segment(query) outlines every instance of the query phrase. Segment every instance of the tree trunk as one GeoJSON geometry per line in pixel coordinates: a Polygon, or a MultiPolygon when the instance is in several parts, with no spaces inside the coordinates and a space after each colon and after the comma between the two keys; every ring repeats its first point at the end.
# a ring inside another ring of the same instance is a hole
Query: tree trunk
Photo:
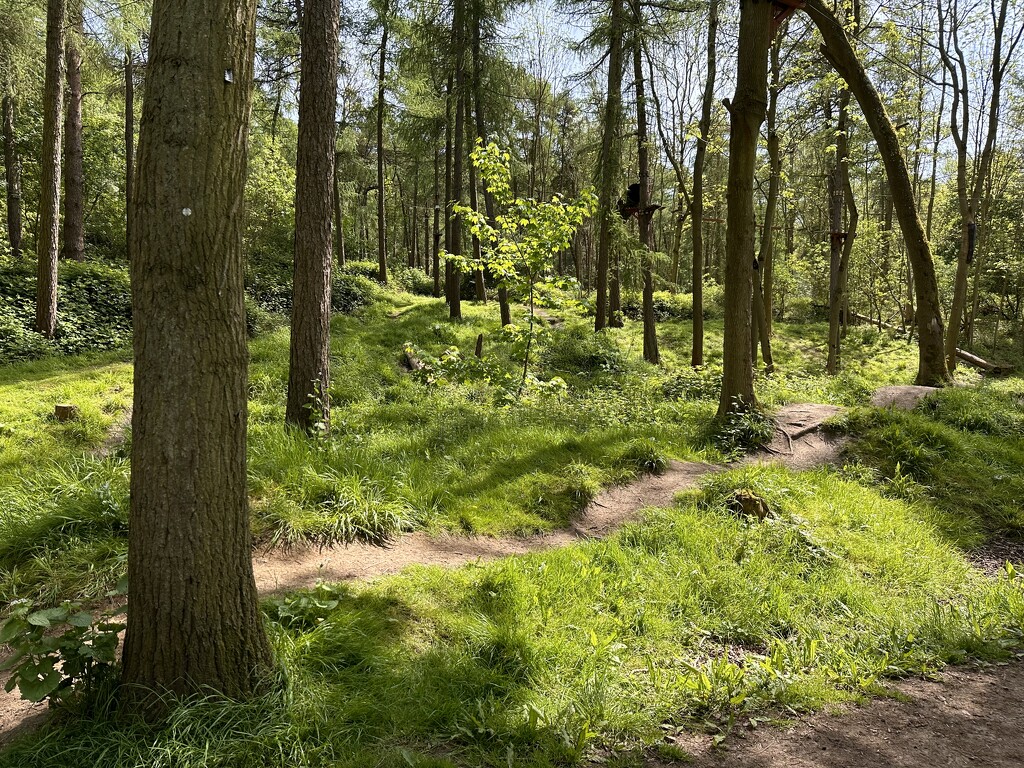
{"type": "Polygon", "coordinates": [[[752,263],[754,259],[756,232],[753,201],[753,186],[760,129],[767,111],[768,57],[774,6],[770,3],[753,0],[742,0],[741,4],[736,86],[735,97],[729,107],[731,121],[728,183],[727,188],[727,223],[724,292],[725,313],[723,356],[723,380],[718,413],[720,417],[756,407],[751,346],[752,263]]]}
{"type": "Polygon", "coordinates": [[[693,169],[693,190],[691,198],[692,269],[692,321],[693,325],[691,363],[693,367],[703,366],[704,360],[703,283],[706,257],[703,241],[703,210],[704,206],[703,179],[707,145],[709,140],[711,117],[716,75],[717,56],[716,45],[719,0],[711,0],[708,28],[707,61],[707,74],[702,102],[701,117],[699,125],[700,134],[696,144],[693,169]]]}
{"type": "Polygon", "coordinates": [[[66,56],[68,95],[68,106],[65,117],[64,148],[65,173],[64,178],[65,207],[63,225],[63,258],[77,261],[84,261],[84,173],[83,169],[82,72],[81,40],[84,35],[84,21],[81,0],[72,0],[69,10],[71,32],[66,37],[66,56]]]}
{"type": "Polygon", "coordinates": [[[830,193],[833,199],[831,255],[829,334],[826,372],[832,376],[839,372],[841,357],[841,325],[845,326],[848,321],[845,311],[847,300],[847,281],[849,261],[857,228],[858,214],[849,176],[848,125],[848,111],[850,92],[844,88],[840,96],[839,115],[837,129],[837,145],[834,172],[830,178],[830,193]],[[848,211],[848,222],[843,232],[843,214],[844,204],[848,211]]]}
{"type": "Polygon", "coordinates": [[[129,212],[133,204],[134,193],[135,145],[135,85],[134,56],[131,48],[126,48],[124,64],[125,92],[124,136],[125,152],[125,199],[126,221],[126,254],[128,263],[131,264],[132,254],[131,245],[134,239],[129,212]]]}
{"type": "Polygon", "coordinates": [[[323,429],[330,423],[329,384],[332,243],[332,217],[334,212],[335,154],[339,0],[305,0],[301,17],[301,44],[295,209],[294,270],[286,422],[310,434],[323,429]]]}
{"type": "MultiPolygon", "coordinates": [[[[960,48],[959,30],[960,20],[958,3],[954,2],[950,11],[950,24],[949,35],[955,49],[955,62],[948,52],[945,28],[945,11],[938,7],[940,57],[952,81],[953,103],[950,114],[951,131],[957,151],[957,188],[961,222],[961,238],[945,345],[946,365],[951,372],[955,369],[962,322],[966,305],[968,276],[974,258],[979,207],[986,180],[990,172],[998,128],[1002,83],[1006,67],[1003,60],[1002,46],[1009,0],[1000,0],[998,16],[993,2],[993,50],[989,73],[991,84],[988,118],[980,157],[976,161],[973,180],[968,181],[968,139],[971,119],[968,65],[960,48]]],[[[1011,57],[1020,38],[1018,35],[1010,44],[1007,58],[1011,57]]]]}
{"type": "Polygon", "coordinates": [[[338,266],[343,268],[346,264],[346,245],[344,231],[344,224],[340,183],[340,167],[341,153],[336,151],[334,155],[333,178],[333,196],[335,227],[335,237],[338,266]]]}
{"type": "Polygon", "coordinates": [[[149,62],[138,156],[138,184],[132,210],[135,258],[131,266],[135,367],[128,560],[130,606],[121,675],[133,703],[158,712],[162,692],[185,695],[214,691],[238,699],[259,691],[272,666],[253,576],[246,479],[247,353],[244,300],[244,189],[255,36],[256,0],[154,0],[149,62]]]}
{"type": "Polygon", "coordinates": [[[619,130],[621,106],[623,11],[623,0],[610,0],[609,57],[607,99],[604,111],[598,173],[599,181],[598,215],[599,225],[598,253],[597,257],[595,330],[601,330],[608,325],[608,303],[612,224],[612,216],[618,215],[615,211],[616,189],[619,179],[619,156],[617,135],[619,130]]]}
{"type": "MultiPolygon", "coordinates": [[[[455,122],[453,130],[452,151],[452,204],[462,204],[465,133],[465,24],[465,0],[455,0],[452,35],[455,55],[454,90],[454,98],[455,122]]],[[[449,272],[449,319],[461,319],[461,271],[453,265],[449,272]]],[[[462,252],[463,236],[461,215],[455,213],[454,206],[451,211],[452,223],[452,236],[449,251],[453,256],[460,256],[462,252]]]]}
{"type": "Polygon", "coordinates": [[[385,76],[386,54],[389,31],[388,9],[386,3],[380,15],[382,26],[376,110],[377,178],[378,279],[382,284],[387,285],[386,235],[384,138],[383,134],[385,110],[385,76]]]}
{"type": "MultiPolygon", "coordinates": [[[[454,91],[454,73],[450,73],[448,78],[446,92],[446,118],[444,122],[445,134],[445,184],[444,207],[444,252],[451,252],[453,238],[453,216],[452,205],[454,144],[453,136],[454,113],[456,106],[456,97],[454,91]]],[[[444,293],[446,301],[451,305],[452,269],[452,262],[445,258],[444,265],[444,293]]],[[[453,46],[455,41],[455,32],[453,26],[453,46]]]]}
{"type": "Polygon", "coordinates": [[[759,314],[764,323],[763,336],[769,340],[766,364],[770,364],[770,341],[773,319],[773,300],[772,296],[774,271],[775,224],[780,193],[782,162],[777,117],[779,93],[781,89],[781,71],[780,56],[781,40],[785,32],[784,28],[772,43],[770,54],[770,85],[767,118],[767,145],[769,160],[769,185],[765,206],[763,226],[757,260],[760,274],[754,288],[761,292],[763,308],[759,314]]]}
{"type": "MultiPolygon", "coordinates": [[[[488,145],[487,124],[484,111],[483,64],[481,38],[481,30],[482,16],[484,12],[482,0],[476,0],[473,4],[473,18],[471,51],[472,59],[473,102],[477,136],[483,145],[488,145]]],[[[502,283],[498,284],[498,294],[500,321],[503,327],[511,324],[511,313],[507,287],[502,283]]],[[[493,194],[485,186],[484,191],[485,208],[490,224],[494,225],[496,214],[493,194]]]]}
{"type": "Polygon", "coordinates": [[[943,354],[944,329],[935,272],[930,247],[914,201],[910,174],[894,128],[878,93],[859,60],[848,36],[828,6],[821,0],[805,0],[809,15],[821,33],[825,43],[822,51],[828,61],[846,82],[859,104],[878,146],[889,182],[897,217],[900,224],[913,270],[917,306],[916,319],[919,341],[919,362],[916,384],[942,386],[951,378],[943,354]]]}
{"type": "MultiPolygon", "coordinates": [[[[468,180],[470,208],[479,213],[478,184],[475,166],[471,161],[468,165],[468,180]]],[[[487,298],[486,294],[485,277],[482,265],[474,270],[474,279],[475,299],[480,302],[486,302],[487,298]]],[[[465,102],[466,116],[466,144],[468,152],[471,153],[474,142],[474,136],[477,130],[473,126],[470,110],[470,101],[468,97],[465,102]]],[[[479,238],[475,234],[472,238],[473,256],[476,263],[480,264],[482,260],[481,243],[479,238]]]]}
{"type": "Polygon", "coordinates": [[[15,116],[16,108],[15,97],[8,91],[2,100],[3,123],[3,133],[7,206],[6,210],[7,232],[13,258],[18,261],[21,257],[22,221],[21,204],[22,200],[21,185],[21,169],[20,160],[17,154],[15,127],[15,116]]]}
{"type": "MultiPolygon", "coordinates": [[[[643,264],[643,336],[644,360],[657,365],[660,361],[653,301],[653,276],[651,256],[652,216],[650,195],[649,144],[645,87],[641,45],[639,39],[634,43],[633,56],[636,97],[638,159],[640,194],[638,218],[639,238],[644,249],[643,264]]],[[[636,34],[639,35],[642,23],[642,12],[638,0],[633,0],[636,34]]]]}
{"type": "Polygon", "coordinates": [[[56,332],[57,314],[57,273],[60,218],[61,160],[65,70],[64,44],[65,0],[48,0],[47,7],[45,74],[44,83],[42,141],[40,152],[40,193],[37,235],[37,255],[38,261],[35,329],[47,338],[53,338],[56,332]]]}
{"type": "Polygon", "coordinates": [[[440,298],[441,294],[440,275],[440,243],[442,235],[440,216],[441,216],[439,150],[434,152],[434,160],[433,164],[434,176],[433,196],[434,204],[433,227],[433,244],[431,256],[432,262],[433,289],[432,294],[434,298],[440,298]]]}

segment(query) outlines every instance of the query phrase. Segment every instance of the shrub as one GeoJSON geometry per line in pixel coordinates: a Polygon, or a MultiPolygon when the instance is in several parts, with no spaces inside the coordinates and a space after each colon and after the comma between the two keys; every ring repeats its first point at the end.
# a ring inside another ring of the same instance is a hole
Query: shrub
{"type": "Polygon", "coordinates": [[[26,265],[17,265],[0,269],[0,363],[31,359],[54,353],[75,354],[89,350],[111,349],[128,344],[131,338],[131,303],[129,279],[126,270],[102,264],[86,263],[63,263],[58,277],[59,304],[57,333],[53,340],[42,339],[34,330],[36,279],[34,270],[26,265]]]}
{"type": "Polygon", "coordinates": [[[337,269],[337,273],[343,275],[348,275],[359,276],[367,279],[376,281],[379,274],[379,267],[377,263],[373,261],[357,261],[349,260],[345,265],[341,266],[337,269]]]}
{"type": "MultiPolygon", "coordinates": [[[[389,275],[389,284],[393,288],[411,293],[415,295],[426,296],[432,295],[434,283],[432,277],[425,274],[422,269],[401,265],[391,269],[389,275]]],[[[371,277],[376,280],[376,273],[371,277]]]]}
{"type": "Polygon", "coordinates": [[[625,368],[625,360],[623,354],[611,336],[605,333],[595,333],[584,325],[575,325],[562,328],[551,329],[541,355],[541,361],[546,368],[554,372],[573,373],[618,372],[625,368]]]}
{"type": "Polygon", "coordinates": [[[360,309],[373,303],[380,290],[379,286],[373,281],[365,277],[351,274],[341,274],[336,276],[332,282],[332,295],[331,302],[332,310],[345,314],[351,314],[360,309]]]}
{"type": "MultiPolygon", "coordinates": [[[[668,320],[690,320],[693,316],[693,293],[679,293],[667,291],[655,291],[653,295],[654,316],[659,323],[668,320]]],[[[703,315],[705,319],[718,318],[722,316],[722,289],[716,285],[706,285],[704,289],[703,306],[703,315]]],[[[625,316],[634,320],[642,320],[642,293],[632,292],[625,295],[622,302],[622,311],[625,316]]]]}

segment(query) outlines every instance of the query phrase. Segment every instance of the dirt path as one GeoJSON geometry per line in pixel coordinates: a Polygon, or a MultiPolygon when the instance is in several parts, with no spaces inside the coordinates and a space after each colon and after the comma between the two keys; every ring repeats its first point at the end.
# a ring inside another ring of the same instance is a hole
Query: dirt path
{"type": "MultiPolygon", "coordinates": [[[[1024,749],[1021,745],[1021,705],[1024,700],[1024,666],[996,667],[982,673],[958,670],[947,673],[945,683],[902,682],[898,689],[913,699],[907,704],[884,699],[840,716],[815,715],[796,728],[785,731],[759,731],[753,739],[732,738],[727,756],[712,752],[709,739],[691,735],[684,747],[698,756],[697,766],[782,767],[826,766],[830,767],[967,765],[1024,766],[1024,749]],[[985,754],[990,762],[970,762],[972,754],[985,754]]],[[[257,585],[262,595],[286,592],[324,581],[367,580],[398,572],[412,564],[428,564],[449,567],[562,547],[583,539],[607,536],[649,507],[668,507],[679,492],[697,487],[703,477],[728,467],[692,462],[672,462],[664,474],[644,476],[626,485],[607,489],[592,501],[570,528],[521,539],[410,534],[388,549],[360,544],[324,551],[309,549],[257,554],[253,559],[257,585]]],[[[782,408],[777,415],[777,431],[768,448],[744,458],[741,463],[779,463],[802,471],[837,460],[845,440],[821,430],[822,423],[843,410],[835,406],[800,404],[782,408]]],[[[0,746],[18,732],[36,727],[45,718],[46,708],[0,693],[0,746]]],[[[883,407],[911,408],[934,390],[921,387],[888,387],[878,391],[871,403],[883,407]]],[[[651,768],[666,764],[654,761],[651,768]]]]}
{"type": "MultiPolygon", "coordinates": [[[[849,707],[838,713],[812,715],[787,728],[735,729],[721,748],[713,747],[711,737],[686,733],[668,739],[694,757],[682,764],[692,768],[928,768],[939,766],[1005,768],[1020,768],[1024,763],[1024,666],[1020,662],[977,669],[951,668],[943,673],[939,681],[905,680],[892,685],[898,698],[874,699],[860,707],[849,707]]],[[[665,768],[681,764],[650,759],[648,768],[665,768]]]]}
{"type": "MultiPolygon", "coordinates": [[[[262,594],[283,593],[323,581],[365,580],[396,573],[412,564],[427,564],[448,567],[563,547],[581,539],[605,537],[639,515],[644,508],[670,506],[677,493],[697,487],[704,476],[729,467],[695,462],[673,462],[662,475],[645,475],[628,484],[607,489],[594,499],[570,528],[524,538],[498,538],[481,536],[410,534],[401,538],[388,549],[361,543],[329,550],[299,549],[258,554],[253,560],[257,586],[262,594]]],[[[777,433],[767,449],[746,457],[740,463],[780,462],[795,469],[806,469],[835,461],[842,447],[842,439],[822,433],[821,423],[843,410],[835,406],[799,404],[782,408],[777,415],[777,433]]]]}

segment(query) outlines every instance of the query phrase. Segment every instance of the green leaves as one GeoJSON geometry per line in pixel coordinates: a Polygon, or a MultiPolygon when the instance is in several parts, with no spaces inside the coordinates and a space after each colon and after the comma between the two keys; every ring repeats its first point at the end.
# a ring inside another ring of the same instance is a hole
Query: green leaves
{"type": "Polygon", "coordinates": [[[99,681],[116,679],[115,667],[119,633],[124,627],[123,623],[112,621],[109,613],[95,617],[79,604],[66,601],[59,606],[34,611],[29,601],[16,601],[7,619],[0,628],[0,642],[10,645],[13,653],[0,664],[0,670],[12,672],[4,687],[10,693],[16,686],[24,699],[35,702],[48,698],[59,699],[76,690],[88,693],[99,681]],[[63,631],[53,632],[63,626],[63,631]]]}
{"type": "Polygon", "coordinates": [[[513,197],[511,189],[510,155],[492,142],[485,147],[479,140],[471,158],[487,189],[493,196],[499,212],[492,223],[485,214],[464,205],[454,205],[454,212],[462,217],[469,232],[481,241],[481,259],[443,253],[442,257],[464,272],[486,269],[506,285],[513,285],[526,277],[531,280],[545,272],[559,252],[568,249],[577,229],[596,209],[596,197],[591,189],[585,190],[578,199],[569,201],[556,195],[549,201],[513,197]]]}

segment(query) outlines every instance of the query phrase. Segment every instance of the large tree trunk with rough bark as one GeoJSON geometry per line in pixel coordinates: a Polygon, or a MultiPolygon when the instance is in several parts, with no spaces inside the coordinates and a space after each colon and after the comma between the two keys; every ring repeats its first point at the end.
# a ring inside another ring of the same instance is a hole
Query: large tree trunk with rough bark
{"type": "Polygon", "coordinates": [[[896,213],[904,238],[913,272],[917,303],[916,322],[919,339],[919,362],[916,384],[940,386],[949,381],[950,375],[945,361],[943,348],[944,328],[935,272],[930,246],[915,204],[910,173],[895,130],[878,93],[857,56],[851,41],[832,11],[822,0],[805,0],[809,16],[821,32],[825,44],[822,53],[847,84],[859,104],[877,144],[885,168],[896,213]]]}
{"type": "Polygon", "coordinates": [[[47,11],[45,76],[44,82],[42,140],[40,151],[39,211],[37,234],[37,263],[36,330],[47,338],[54,338],[57,321],[57,273],[60,221],[61,157],[65,75],[64,27],[66,10],[64,0],[48,0],[47,11]]]}
{"type": "Polygon", "coordinates": [[[735,97],[729,107],[731,118],[727,191],[727,224],[724,293],[725,314],[723,357],[723,380],[719,406],[719,416],[756,407],[751,348],[752,319],[751,311],[756,232],[753,201],[753,189],[759,133],[767,111],[768,62],[773,10],[772,3],[742,0],[740,15],[739,48],[735,97]]]}
{"type": "Polygon", "coordinates": [[[63,231],[63,258],[71,260],[84,261],[84,195],[82,89],[82,59],[81,44],[84,33],[84,25],[82,0],[72,0],[69,9],[70,34],[66,35],[66,57],[68,96],[64,135],[64,187],[65,193],[63,231]]]}
{"type": "Polygon", "coordinates": [[[305,0],[301,21],[301,46],[296,177],[294,260],[290,355],[286,422],[310,433],[329,424],[329,386],[332,226],[334,187],[336,89],[339,25],[339,0],[305,0]]]}
{"type": "Polygon", "coordinates": [[[159,715],[162,691],[182,695],[216,692],[235,699],[260,691],[271,669],[271,654],[263,626],[253,574],[246,476],[247,376],[248,353],[245,329],[243,228],[248,126],[253,80],[256,0],[155,0],[138,157],[137,189],[132,209],[135,257],[131,266],[135,363],[130,520],[128,554],[129,606],[122,675],[129,704],[159,715]]]}
{"type": "Polygon", "coordinates": [[[15,98],[9,91],[3,98],[2,104],[3,120],[3,133],[6,191],[6,219],[8,240],[13,258],[18,261],[21,257],[22,217],[21,167],[16,145],[15,121],[16,105],[15,98]]]}
{"type": "Polygon", "coordinates": [[[622,41],[624,23],[623,0],[610,0],[609,53],[608,60],[607,95],[602,125],[602,137],[598,168],[599,188],[598,206],[599,234],[596,273],[596,301],[595,330],[601,330],[609,324],[608,302],[609,298],[609,275],[611,263],[612,216],[618,215],[615,211],[616,191],[619,179],[619,155],[618,138],[621,110],[621,95],[623,62],[622,41]]]}
{"type": "Polygon", "coordinates": [[[695,367],[702,366],[704,362],[704,343],[703,286],[705,258],[703,239],[704,184],[703,179],[707,146],[709,140],[713,98],[716,78],[717,56],[716,44],[717,38],[719,0],[711,0],[708,30],[707,59],[707,71],[702,103],[699,134],[696,144],[693,167],[693,187],[690,210],[692,247],[692,336],[691,365],[695,367]]]}

